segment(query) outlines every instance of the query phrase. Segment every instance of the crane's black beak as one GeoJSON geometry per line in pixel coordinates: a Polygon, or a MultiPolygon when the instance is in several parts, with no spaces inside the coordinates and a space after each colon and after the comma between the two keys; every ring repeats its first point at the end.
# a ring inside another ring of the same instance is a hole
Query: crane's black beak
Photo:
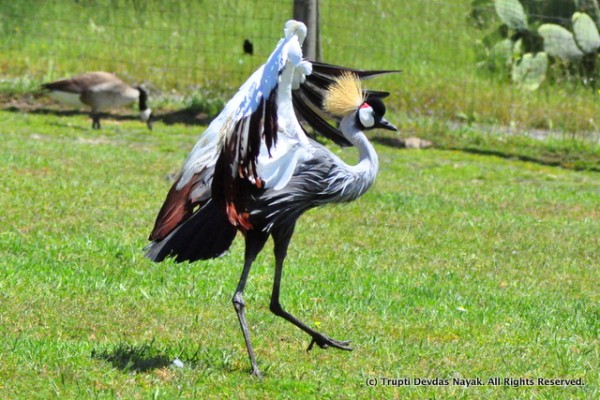
{"type": "Polygon", "coordinates": [[[153,126],[153,122],[151,116],[146,122],[147,126],[149,130],[152,130],[153,126]]]}
{"type": "Polygon", "coordinates": [[[396,127],[384,118],[381,118],[381,120],[375,123],[374,128],[379,128],[394,131],[398,131],[397,127],[396,127]]]}

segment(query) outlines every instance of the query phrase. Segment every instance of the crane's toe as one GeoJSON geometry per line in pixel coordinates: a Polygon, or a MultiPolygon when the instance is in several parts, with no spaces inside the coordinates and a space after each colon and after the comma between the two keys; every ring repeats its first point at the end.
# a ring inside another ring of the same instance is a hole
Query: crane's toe
{"type": "Polygon", "coordinates": [[[263,376],[258,367],[253,366],[252,369],[251,374],[249,375],[253,376],[262,381],[263,377],[263,376]]]}
{"type": "Polygon", "coordinates": [[[339,341],[328,337],[324,335],[319,334],[312,336],[312,340],[307,349],[307,352],[311,350],[314,344],[317,344],[321,348],[325,349],[331,346],[332,347],[337,348],[343,350],[350,351],[354,350],[349,346],[350,341],[339,341]]]}

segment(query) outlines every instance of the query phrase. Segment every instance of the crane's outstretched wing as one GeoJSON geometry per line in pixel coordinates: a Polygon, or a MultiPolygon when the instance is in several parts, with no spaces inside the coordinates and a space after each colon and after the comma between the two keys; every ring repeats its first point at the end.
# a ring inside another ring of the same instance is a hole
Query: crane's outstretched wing
{"type": "MultiPolygon", "coordinates": [[[[235,202],[239,198],[240,180],[248,181],[260,188],[264,183],[258,172],[257,160],[262,149],[270,154],[277,141],[278,131],[278,89],[280,77],[286,68],[293,68],[302,63],[301,42],[306,35],[306,27],[301,23],[294,21],[288,21],[285,26],[285,38],[281,39],[265,64],[258,68],[241,87],[203,134],[189,155],[176,181],[170,190],[156,220],[154,228],[148,239],[156,242],[162,240],[179,225],[191,217],[193,213],[212,199],[217,209],[227,210],[229,221],[234,225],[245,225],[245,219],[238,214],[235,202]]],[[[301,129],[298,133],[304,135],[301,129]]]]}
{"type": "MultiPolygon", "coordinates": [[[[316,131],[342,145],[350,145],[339,130],[327,121],[331,119],[323,110],[323,95],[328,86],[343,72],[351,71],[363,79],[394,71],[367,71],[302,60],[301,44],[306,34],[306,26],[295,21],[288,21],[285,26],[285,38],[281,39],[265,64],[258,69],[241,87],[203,134],[187,158],[158,215],[149,239],[155,242],[163,240],[180,225],[211,200],[213,209],[226,211],[228,222],[243,229],[250,229],[244,205],[239,202],[248,186],[282,188],[291,176],[297,162],[306,156],[304,144],[307,138],[297,118],[299,116],[309,123],[316,131]]],[[[365,95],[387,96],[386,92],[366,91],[365,95]]]]}
{"type": "MultiPolygon", "coordinates": [[[[328,120],[332,119],[323,109],[323,100],[326,89],[334,82],[336,77],[348,72],[352,72],[362,80],[385,74],[399,72],[399,70],[364,70],[345,67],[313,61],[310,61],[312,65],[312,73],[306,76],[305,80],[292,92],[294,108],[299,118],[305,121],[317,132],[328,138],[341,146],[351,146],[350,142],[346,139],[338,128],[330,124],[328,120]]],[[[368,90],[364,90],[364,94],[366,98],[373,96],[384,98],[388,96],[390,92],[385,92],[368,90]]]]}

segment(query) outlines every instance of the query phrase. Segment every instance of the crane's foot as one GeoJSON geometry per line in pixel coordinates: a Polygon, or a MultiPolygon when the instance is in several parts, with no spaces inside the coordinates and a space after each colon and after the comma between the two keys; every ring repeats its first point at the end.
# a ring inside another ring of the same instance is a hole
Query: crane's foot
{"type": "Polygon", "coordinates": [[[258,368],[259,367],[253,366],[252,368],[251,375],[257,378],[262,381],[263,377],[262,374],[258,368]]]}
{"type": "Polygon", "coordinates": [[[307,352],[311,350],[314,344],[316,344],[321,348],[325,349],[331,347],[337,348],[343,350],[350,351],[354,350],[349,346],[350,341],[340,341],[333,339],[321,334],[312,335],[312,340],[307,349],[307,352]]]}

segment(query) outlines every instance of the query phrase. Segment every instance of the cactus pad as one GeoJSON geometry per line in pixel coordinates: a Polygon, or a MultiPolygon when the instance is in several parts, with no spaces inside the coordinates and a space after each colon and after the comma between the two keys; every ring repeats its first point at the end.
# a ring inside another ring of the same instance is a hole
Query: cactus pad
{"type": "Polygon", "coordinates": [[[544,39],[544,49],[547,54],[551,56],[555,56],[568,61],[576,61],[581,59],[585,54],[579,49],[571,32],[561,26],[554,24],[544,24],[539,27],[538,32],[544,39]]]}
{"type": "Polygon", "coordinates": [[[588,54],[595,53],[600,47],[600,35],[594,22],[590,16],[584,13],[578,12],[574,13],[572,18],[574,35],[576,41],[582,51],[588,54]]]}
{"type": "Polygon", "coordinates": [[[509,28],[517,30],[523,30],[527,29],[527,18],[523,7],[519,0],[494,0],[496,12],[499,17],[509,28]]]}
{"type": "Polygon", "coordinates": [[[537,89],[545,79],[548,65],[548,58],[547,54],[543,52],[540,52],[534,55],[530,53],[525,54],[522,58],[513,64],[512,73],[512,80],[522,88],[533,91],[537,89]]]}

